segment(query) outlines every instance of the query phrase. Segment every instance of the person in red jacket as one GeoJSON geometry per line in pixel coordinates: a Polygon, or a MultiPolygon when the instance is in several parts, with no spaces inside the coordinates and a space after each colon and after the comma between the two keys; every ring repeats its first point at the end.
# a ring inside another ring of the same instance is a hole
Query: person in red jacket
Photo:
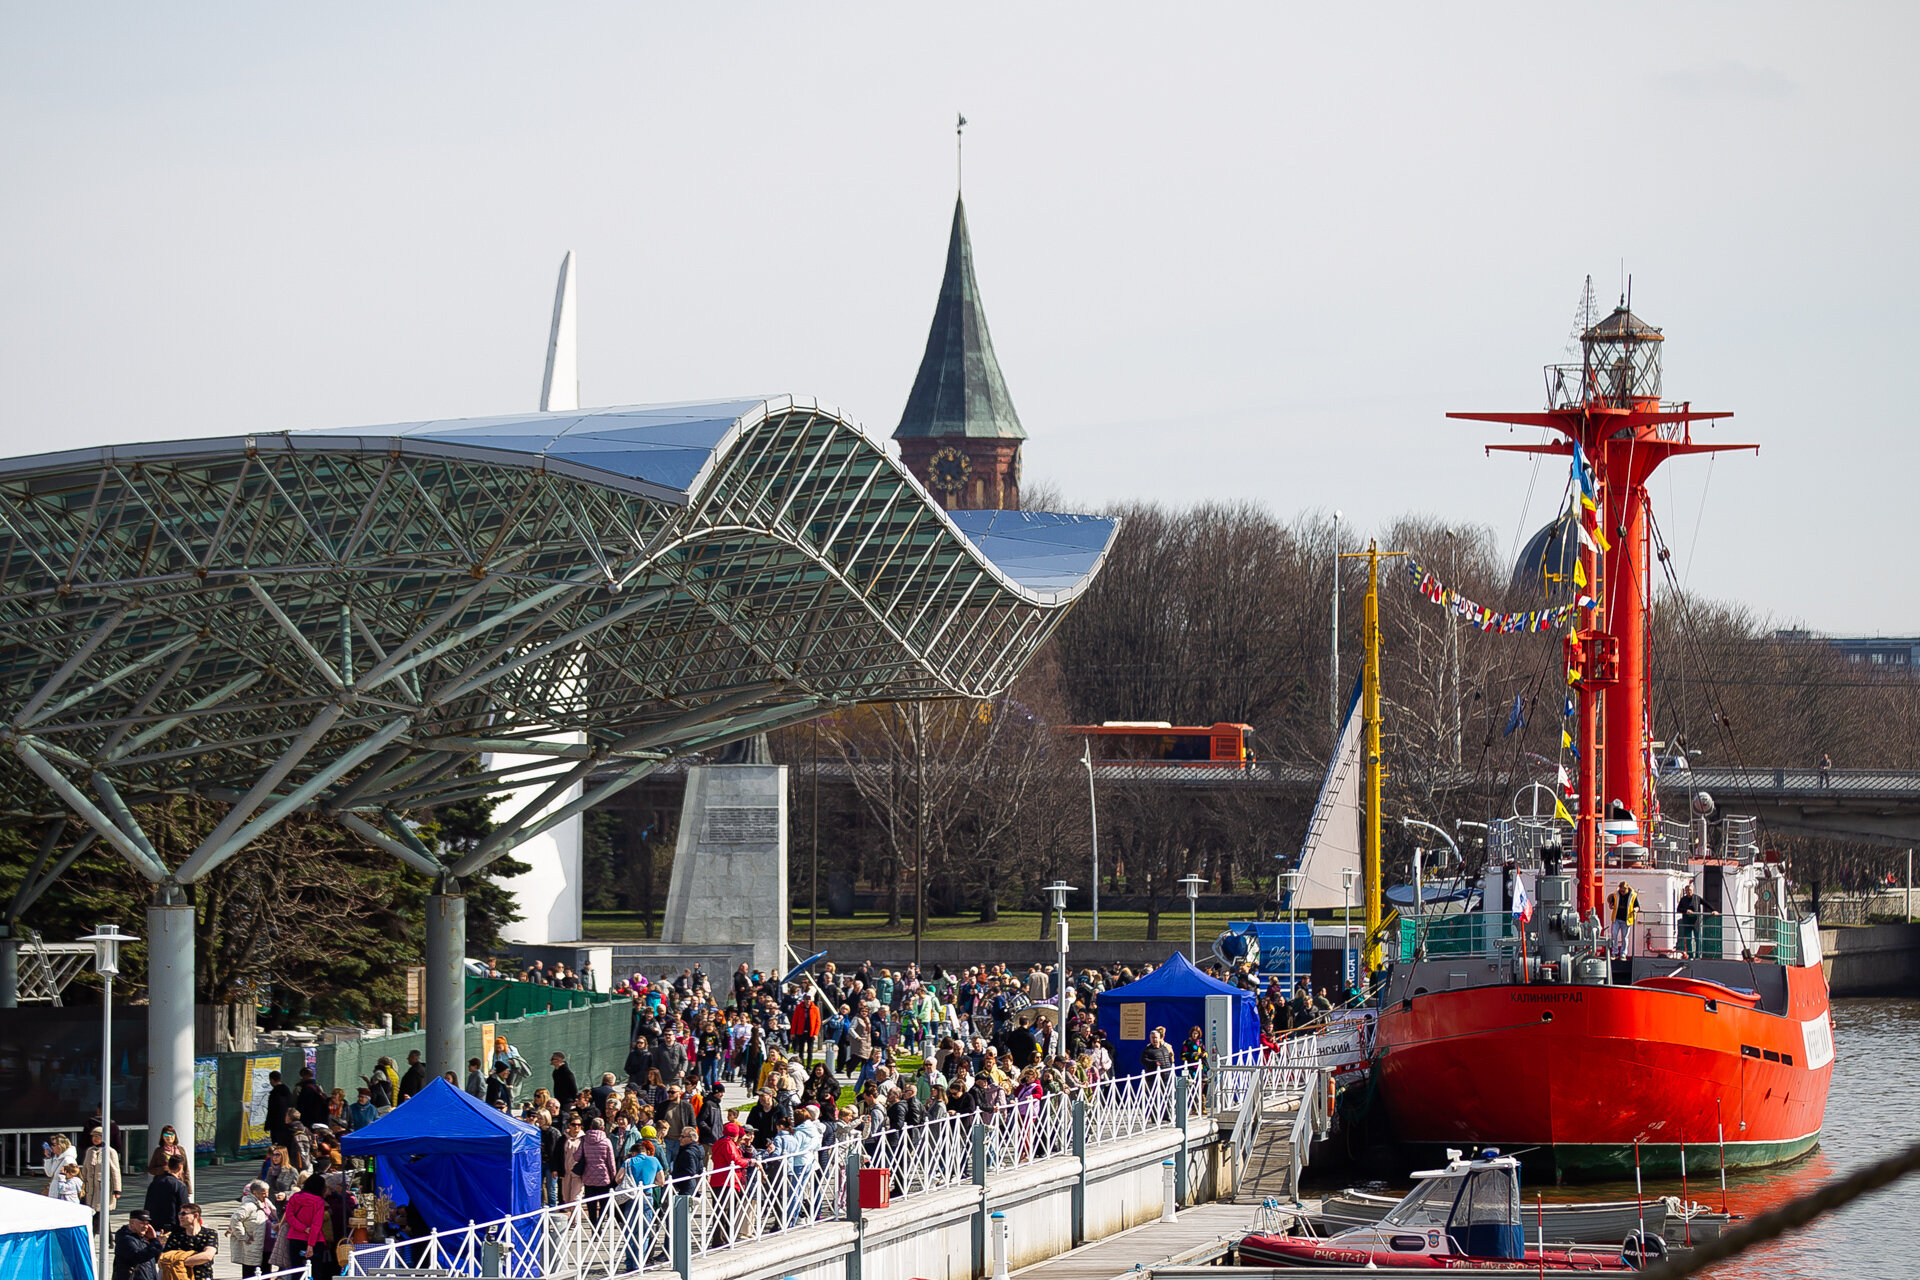
{"type": "Polygon", "coordinates": [[[810,988],[795,1003],[790,1020],[789,1033],[789,1049],[792,1054],[801,1058],[810,1068],[812,1064],[814,1048],[821,1030],[821,1013],[810,988]]]}
{"type": "Polygon", "coordinates": [[[316,1172],[305,1180],[300,1191],[293,1194],[287,1201],[281,1228],[288,1243],[289,1264],[296,1267],[306,1264],[324,1240],[324,1221],[326,1210],[324,1177],[316,1172]]]}
{"type": "MultiPolygon", "coordinates": [[[[722,1138],[713,1144],[710,1157],[709,1186],[715,1194],[739,1190],[743,1187],[746,1168],[752,1162],[743,1145],[746,1129],[737,1122],[729,1122],[724,1126],[722,1138]]],[[[728,1214],[724,1211],[715,1213],[715,1245],[728,1243],[728,1214]]]]}

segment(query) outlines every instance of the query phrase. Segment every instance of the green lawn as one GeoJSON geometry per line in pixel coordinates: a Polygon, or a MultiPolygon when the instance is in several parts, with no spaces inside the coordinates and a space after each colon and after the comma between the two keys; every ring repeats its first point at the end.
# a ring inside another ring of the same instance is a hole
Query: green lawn
{"type": "MultiPolygon", "coordinates": [[[[982,924],[973,916],[931,918],[923,937],[928,940],[1050,940],[1053,936],[1051,924],[1043,935],[1034,911],[1003,911],[996,923],[982,924]]],[[[898,940],[912,938],[910,915],[900,926],[889,928],[885,912],[861,912],[849,917],[830,917],[823,913],[818,920],[818,936],[823,943],[866,940],[898,940]]],[[[646,935],[638,912],[586,912],[583,932],[594,941],[642,941],[646,935]]],[[[1102,911],[1101,941],[1142,941],[1148,938],[1146,913],[1137,911],[1102,911]]],[[[1243,913],[1199,912],[1198,933],[1203,948],[1231,922],[1249,918],[1243,913]]],[[[1189,931],[1185,908],[1160,913],[1160,941],[1185,943],[1189,931]]],[[[794,946],[804,946],[809,934],[807,911],[803,908],[793,913],[788,932],[794,946]]],[[[1083,911],[1068,913],[1073,942],[1091,941],[1090,916],[1083,911]]]]}

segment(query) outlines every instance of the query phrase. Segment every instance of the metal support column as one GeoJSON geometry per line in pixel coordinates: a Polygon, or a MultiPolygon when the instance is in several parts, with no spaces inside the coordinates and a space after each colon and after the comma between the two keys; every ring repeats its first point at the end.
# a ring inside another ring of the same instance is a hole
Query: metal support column
{"type": "Polygon", "coordinates": [[[180,1136],[194,1133],[193,1093],[195,966],[194,911],[179,886],[160,885],[147,912],[148,990],[148,1127],[153,1134],[170,1125],[180,1136]]]}
{"type": "Polygon", "coordinates": [[[16,925],[12,922],[2,922],[0,926],[0,1009],[13,1009],[18,1007],[18,961],[19,943],[16,925]]]}
{"type": "Polygon", "coordinates": [[[1072,1153],[1079,1165],[1078,1176],[1072,1191],[1071,1204],[1071,1242],[1075,1248],[1086,1242],[1086,1209],[1088,1182],[1088,1161],[1087,1157],[1088,1119],[1087,1103],[1083,1097],[1071,1101],[1071,1131],[1072,1153]]]}
{"type": "Polygon", "coordinates": [[[970,1131],[972,1181],[977,1189],[978,1201],[972,1217],[971,1246],[971,1275],[979,1280],[987,1274],[988,1212],[986,1191],[988,1162],[988,1128],[976,1119],[970,1131]]]}
{"type": "Polygon", "coordinates": [[[1180,1134],[1180,1144],[1175,1173],[1175,1196],[1177,1203],[1184,1206],[1189,1200],[1189,1107],[1191,1091],[1191,1080],[1187,1075],[1181,1075],[1175,1079],[1175,1096],[1176,1120],[1180,1134]]]}
{"type": "Polygon", "coordinates": [[[425,1036],[424,1059],[431,1074],[438,1075],[451,1070],[464,1080],[465,1050],[465,991],[466,899],[457,879],[443,877],[427,900],[425,972],[426,996],[423,1017],[425,1036]]]}
{"type": "Polygon", "coordinates": [[[691,1280],[692,1270],[692,1243],[691,1224],[693,1196],[675,1193],[670,1199],[669,1249],[672,1268],[683,1280],[691,1280]]]}

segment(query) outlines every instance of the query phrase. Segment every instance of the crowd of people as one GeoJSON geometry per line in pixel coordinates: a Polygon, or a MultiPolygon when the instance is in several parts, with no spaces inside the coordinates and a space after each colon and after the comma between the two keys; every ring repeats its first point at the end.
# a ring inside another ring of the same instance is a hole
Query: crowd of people
{"type": "MultiPolygon", "coordinates": [[[[742,966],[716,983],[697,968],[651,980],[637,972],[615,989],[632,1002],[632,1044],[619,1068],[582,1080],[564,1052],[550,1055],[543,1081],[504,1035],[447,1082],[540,1130],[543,1203],[571,1204],[596,1222],[615,1187],[735,1192],[761,1179],[792,1186],[850,1144],[861,1143],[869,1163],[885,1165],[910,1132],[936,1121],[983,1122],[1052,1097],[1076,1095],[1114,1074],[1116,1057],[1097,1019],[1101,994],[1150,973],[1116,965],[1070,973],[1062,1018],[1058,974],[1049,966],[982,965],[954,971],[827,964],[790,982],[742,966]]],[[[115,1280],[206,1280],[223,1237],[243,1276],[300,1266],[318,1280],[337,1276],[363,1180],[339,1147],[342,1135],[366,1126],[424,1089],[434,1076],[416,1049],[403,1066],[382,1055],[348,1101],[345,1089],[322,1089],[309,1068],[290,1086],[275,1071],[266,1107],[268,1154],[217,1232],[193,1197],[193,1158],[170,1127],[159,1134],[143,1204],[116,1235],[115,1280]]],[[[60,1136],[45,1151],[49,1194],[90,1204],[117,1202],[123,1183],[113,1144],[96,1123],[77,1154],[60,1136]]],[[[1291,990],[1242,966],[1217,976],[1256,994],[1263,1039],[1269,1045],[1323,1016],[1336,1002],[1302,981],[1291,990]]],[[[1206,1058],[1201,1028],[1154,1027],[1141,1054],[1145,1070],[1200,1064],[1206,1058]]],[[[404,1239],[425,1235],[429,1225],[407,1206],[372,1224],[374,1236],[404,1239]]],[[[540,971],[549,983],[581,980],[558,965],[540,971]]]]}

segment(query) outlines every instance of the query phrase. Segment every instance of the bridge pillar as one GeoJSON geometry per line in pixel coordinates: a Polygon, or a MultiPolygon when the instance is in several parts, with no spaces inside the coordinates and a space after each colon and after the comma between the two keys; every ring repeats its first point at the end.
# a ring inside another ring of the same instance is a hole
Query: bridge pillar
{"type": "Polygon", "coordinates": [[[147,911],[148,995],[148,1124],[150,1134],[157,1136],[162,1128],[172,1126],[185,1147],[196,1130],[193,1103],[195,960],[194,910],[177,886],[160,885],[147,911]]]}
{"type": "MultiPolygon", "coordinates": [[[[432,1075],[453,1071],[458,1079],[465,1080],[465,993],[466,899],[462,888],[452,876],[444,876],[427,899],[424,1026],[425,1033],[424,1060],[432,1075]]],[[[482,1047],[483,1070],[491,1064],[491,1046],[482,1047]]]]}

